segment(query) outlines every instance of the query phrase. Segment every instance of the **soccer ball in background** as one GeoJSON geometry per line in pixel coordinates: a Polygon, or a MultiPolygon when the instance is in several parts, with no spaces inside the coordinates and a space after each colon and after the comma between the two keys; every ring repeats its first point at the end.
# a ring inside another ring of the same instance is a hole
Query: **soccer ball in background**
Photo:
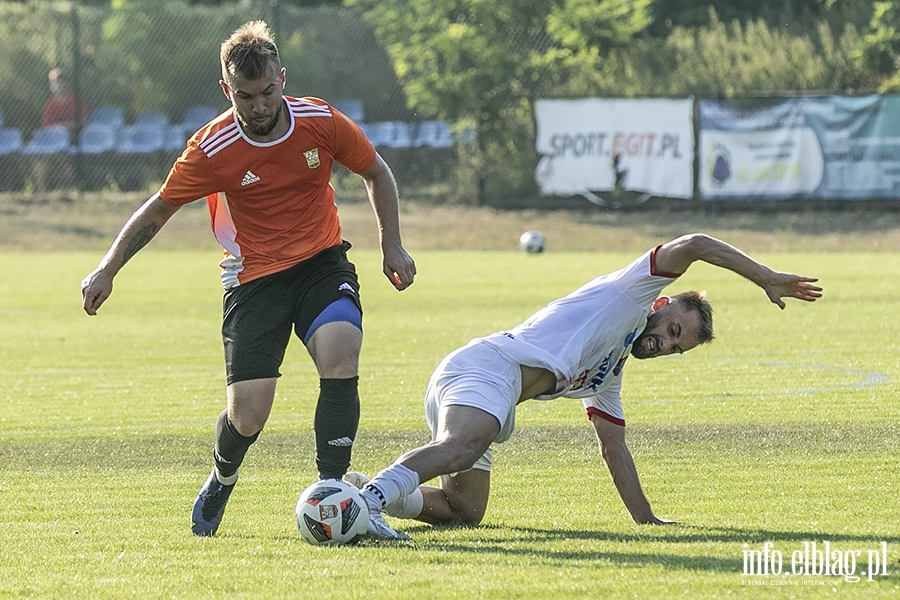
{"type": "Polygon", "coordinates": [[[315,545],[341,545],[354,542],[367,533],[369,511],[358,489],[346,482],[336,479],[320,480],[306,488],[298,500],[295,511],[296,519],[301,537],[306,541],[315,545]]]}
{"type": "Polygon", "coordinates": [[[520,238],[520,246],[525,252],[533,254],[543,252],[545,248],[545,238],[539,231],[533,230],[529,230],[522,234],[520,238]]]}

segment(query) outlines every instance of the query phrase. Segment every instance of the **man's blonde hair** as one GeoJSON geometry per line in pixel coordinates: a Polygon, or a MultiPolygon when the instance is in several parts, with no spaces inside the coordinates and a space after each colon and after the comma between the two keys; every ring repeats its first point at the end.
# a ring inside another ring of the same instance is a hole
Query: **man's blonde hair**
{"type": "Polygon", "coordinates": [[[220,58],[223,78],[227,83],[232,84],[235,76],[239,74],[248,80],[255,81],[266,75],[270,68],[276,73],[280,72],[281,66],[279,55],[270,30],[265,21],[257,20],[248,22],[240,27],[226,40],[222,44],[220,50],[220,58]]]}

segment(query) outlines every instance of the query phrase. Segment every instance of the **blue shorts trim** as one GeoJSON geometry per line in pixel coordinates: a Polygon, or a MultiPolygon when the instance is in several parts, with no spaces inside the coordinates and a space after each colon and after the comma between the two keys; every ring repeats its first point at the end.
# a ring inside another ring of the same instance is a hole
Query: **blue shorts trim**
{"type": "Polygon", "coordinates": [[[326,307],[312,322],[303,340],[304,344],[308,344],[310,339],[317,329],[323,325],[334,322],[348,322],[362,330],[362,316],[358,306],[349,296],[343,296],[326,307]]]}

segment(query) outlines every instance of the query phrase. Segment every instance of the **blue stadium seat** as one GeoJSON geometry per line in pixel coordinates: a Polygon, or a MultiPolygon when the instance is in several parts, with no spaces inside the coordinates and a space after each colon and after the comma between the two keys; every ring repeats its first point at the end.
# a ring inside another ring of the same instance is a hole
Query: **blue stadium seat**
{"type": "Polygon", "coordinates": [[[23,140],[21,130],[14,128],[0,128],[0,155],[9,154],[19,152],[22,148],[23,140]]]}
{"type": "Polygon", "coordinates": [[[120,132],[116,147],[116,152],[122,154],[149,153],[161,150],[164,146],[165,130],[164,126],[152,125],[144,125],[136,124],[123,127],[120,132]]]}
{"type": "Polygon", "coordinates": [[[164,133],[163,150],[181,151],[185,149],[187,140],[195,131],[195,129],[191,129],[183,124],[173,124],[166,127],[164,133]]]}
{"type": "Polygon", "coordinates": [[[181,124],[184,129],[184,133],[191,135],[219,115],[222,111],[213,106],[207,105],[196,105],[191,107],[186,111],[181,124]]]}
{"type": "Polygon", "coordinates": [[[169,118],[166,113],[158,111],[144,111],[136,114],[133,125],[146,126],[153,126],[164,127],[169,124],[169,118]]]}
{"type": "Polygon", "coordinates": [[[424,146],[438,148],[446,148],[452,146],[452,137],[449,127],[445,122],[439,121],[423,121],[419,126],[414,143],[416,147],[424,146]]]}
{"type": "Polygon", "coordinates": [[[407,148],[412,147],[413,142],[410,124],[398,121],[393,123],[393,135],[388,146],[394,148],[407,148]]]}
{"type": "Polygon", "coordinates": [[[377,147],[384,147],[389,146],[393,138],[393,122],[375,122],[377,123],[363,124],[361,127],[366,136],[373,145],[377,147]]]}
{"type": "Polygon", "coordinates": [[[79,151],[84,154],[98,154],[111,151],[115,149],[116,141],[116,127],[112,125],[91,122],[82,129],[79,138],[79,151]]]}
{"type": "Polygon", "coordinates": [[[364,103],[360,100],[351,99],[349,100],[342,100],[334,102],[332,106],[358,124],[363,122],[364,118],[364,103]]]}
{"type": "Polygon", "coordinates": [[[23,148],[23,153],[28,154],[51,154],[69,152],[71,148],[69,141],[69,132],[64,126],[49,126],[40,128],[34,132],[30,143],[23,148]]]}
{"type": "Polygon", "coordinates": [[[109,106],[107,107],[99,107],[94,109],[91,114],[90,123],[107,125],[115,127],[120,127],[124,125],[124,109],[121,107],[109,106]]]}

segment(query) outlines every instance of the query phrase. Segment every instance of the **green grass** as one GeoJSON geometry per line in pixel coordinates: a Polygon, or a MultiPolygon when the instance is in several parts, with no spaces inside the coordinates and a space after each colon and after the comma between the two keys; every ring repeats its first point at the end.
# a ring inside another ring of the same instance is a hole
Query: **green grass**
{"type": "MultiPolygon", "coordinates": [[[[480,528],[434,528],[407,521],[391,521],[416,539],[412,544],[319,548],[302,543],[293,522],[293,504],[314,477],[312,419],[318,380],[309,358],[296,339],[289,349],[271,420],[249,455],[217,538],[197,539],[189,533],[189,508],[210,467],[213,423],[225,400],[219,327],[221,300],[215,252],[161,252],[150,249],[135,258],[116,281],[116,290],[97,318],[87,318],[80,309],[79,281],[95,264],[100,254],[7,253],[0,284],[0,597],[23,598],[577,598],[766,597],[896,597],[900,590],[900,508],[898,315],[900,256],[892,253],[759,254],[772,267],[820,276],[827,296],[814,305],[792,304],[782,313],[753,285],[732,274],[699,264],[667,290],[706,289],[714,305],[718,340],[687,355],[628,363],[623,394],[630,446],[656,514],[682,521],[677,527],[649,527],[632,524],[612,484],[578,400],[522,404],[512,440],[496,448],[492,495],[485,522],[480,528]],[[811,540],[843,551],[876,549],[887,541],[890,576],[856,583],[825,576],[751,577],[743,575],[743,551],[772,542],[790,568],[790,554],[811,540]]],[[[470,338],[514,325],[545,303],[634,258],[624,254],[554,253],[540,256],[495,252],[418,252],[419,281],[405,293],[396,293],[382,277],[375,252],[353,251],[363,284],[366,336],[361,363],[362,419],[353,468],[372,473],[428,438],[420,403],[427,378],[441,357],[470,338]]]]}

